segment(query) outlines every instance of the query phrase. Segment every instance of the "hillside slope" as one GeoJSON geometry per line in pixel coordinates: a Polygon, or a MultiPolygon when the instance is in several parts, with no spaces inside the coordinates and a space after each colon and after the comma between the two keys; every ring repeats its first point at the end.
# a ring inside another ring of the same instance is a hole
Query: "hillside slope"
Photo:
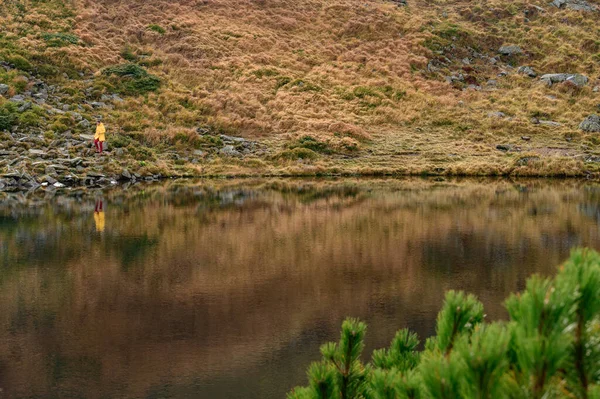
{"type": "MultiPolygon", "coordinates": [[[[578,127],[586,117],[600,112],[600,25],[600,6],[592,0],[523,1],[409,0],[406,5],[380,0],[299,0],[291,3],[281,0],[160,0],[86,1],[50,0],[26,4],[13,0],[1,4],[0,58],[7,62],[7,73],[0,69],[0,82],[10,87],[3,97],[32,93],[37,78],[54,89],[48,101],[23,112],[4,104],[4,114],[15,114],[9,128],[26,136],[40,134],[28,147],[61,146],[65,134],[89,133],[90,128],[79,120],[102,114],[109,127],[109,146],[123,148],[98,162],[84,143],[73,141],[69,156],[84,156],[83,167],[117,175],[123,167],[143,174],[236,174],[390,173],[566,175],[594,174],[599,170],[600,152],[593,118],[586,131],[578,127]],[[53,100],[71,113],[54,112],[53,100]],[[579,74],[540,79],[544,74],[579,74]]],[[[24,158],[22,168],[32,169],[24,158]]],[[[10,171],[16,165],[0,165],[10,171]]],[[[40,158],[53,158],[45,152],[40,158]]]]}

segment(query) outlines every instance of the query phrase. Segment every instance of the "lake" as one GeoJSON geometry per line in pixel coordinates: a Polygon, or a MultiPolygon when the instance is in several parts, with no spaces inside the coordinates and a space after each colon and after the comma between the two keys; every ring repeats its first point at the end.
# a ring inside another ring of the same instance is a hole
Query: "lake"
{"type": "Polygon", "coordinates": [[[523,288],[526,278],[533,273],[551,276],[573,246],[600,248],[600,183],[570,180],[410,179],[244,180],[171,181],[155,185],[137,185],[98,190],[37,191],[26,193],[0,193],[0,398],[282,398],[293,386],[306,383],[305,371],[310,362],[319,359],[319,345],[338,338],[341,321],[347,316],[359,317],[368,323],[366,359],[373,349],[388,346],[396,330],[408,326],[424,339],[435,332],[435,319],[447,289],[460,289],[476,294],[484,304],[489,320],[507,317],[502,304],[509,293],[523,288]]]}

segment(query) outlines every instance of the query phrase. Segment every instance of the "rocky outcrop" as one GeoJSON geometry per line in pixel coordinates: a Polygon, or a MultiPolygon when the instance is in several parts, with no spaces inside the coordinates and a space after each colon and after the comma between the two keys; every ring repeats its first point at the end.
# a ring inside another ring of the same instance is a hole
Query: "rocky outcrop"
{"type": "Polygon", "coordinates": [[[522,49],[518,46],[514,45],[510,45],[508,46],[503,46],[499,48],[498,53],[502,55],[509,56],[517,55],[523,53],[522,49]]]}
{"type": "Polygon", "coordinates": [[[520,74],[526,75],[532,78],[533,78],[537,77],[537,73],[534,70],[534,69],[528,66],[522,66],[518,68],[517,72],[520,74]]]}
{"type": "Polygon", "coordinates": [[[580,123],[579,128],[584,131],[589,132],[600,132],[600,116],[594,114],[589,116],[580,123]]]}
{"type": "Polygon", "coordinates": [[[577,87],[584,87],[588,83],[589,79],[585,76],[581,74],[558,73],[554,74],[546,74],[541,76],[540,80],[547,84],[549,87],[556,83],[560,83],[564,82],[572,84],[577,87]]]}
{"type": "Polygon", "coordinates": [[[582,11],[589,12],[598,11],[599,7],[595,5],[591,4],[585,0],[553,0],[551,4],[558,8],[565,8],[577,11],[582,11]]]}

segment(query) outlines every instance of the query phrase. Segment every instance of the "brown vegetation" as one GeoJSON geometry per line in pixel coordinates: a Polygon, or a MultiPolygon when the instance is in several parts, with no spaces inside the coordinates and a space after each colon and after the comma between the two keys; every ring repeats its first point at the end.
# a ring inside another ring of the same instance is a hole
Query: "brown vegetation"
{"type": "MultiPolygon", "coordinates": [[[[8,35],[19,35],[18,46],[40,52],[56,62],[70,63],[75,69],[94,73],[132,58],[164,80],[159,92],[131,98],[106,115],[110,123],[128,133],[151,134],[150,145],[155,146],[157,136],[208,124],[220,132],[263,140],[274,154],[287,149],[290,143],[307,134],[330,144],[334,151],[309,160],[275,156],[257,168],[237,165],[235,161],[210,159],[200,166],[188,165],[186,170],[204,174],[237,173],[421,173],[547,175],[579,175],[598,172],[598,163],[585,160],[599,154],[597,137],[577,131],[578,122],[595,110],[597,99],[591,88],[600,84],[598,13],[557,9],[542,1],[411,0],[406,8],[381,0],[284,1],[280,0],[164,0],[82,1],[53,0],[50,4],[68,4],[74,10],[72,18],[57,22],[49,10],[41,8],[18,21],[7,18],[8,35]],[[516,72],[519,65],[530,65],[539,73],[565,72],[586,74],[591,80],[583,89],[563,84],[550,87],[516,72]],[[45,49],[38,34],[46,30],[45,24],[56,30],[72,30],[84,45],[45,49]],[[525,53],[512,57],[498,56],[498,46],[505,44],[520,45],[525,53]],[[559,127],[531,124],[532,116],[559,122],[559,127]],[[495,148],[497,144],[510,144],[517,149],[504,154],[495,148]],[[464,82],[446,83],[445,76],[463,74],[464,82]],[[489,112],[504,112],[505,118],[489,117],[489,112]],[[520,161],[525,155],[534,157],[532,162],[520,161]],[[468,89],[469,83],[482,89],[468,89]],[[22,26],[30,30],[23,36],[22,26]],[[504,70],[508,76],[496,76],[504,70]]],[[[103,91],[101,76],[97,75],[97,95],[103,91]]]]}

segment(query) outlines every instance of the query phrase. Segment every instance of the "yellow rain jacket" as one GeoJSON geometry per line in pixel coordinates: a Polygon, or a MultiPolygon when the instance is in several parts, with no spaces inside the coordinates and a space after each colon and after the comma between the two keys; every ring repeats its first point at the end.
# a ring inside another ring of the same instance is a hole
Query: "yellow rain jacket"
{"type": "Polygon", "coordinates": [[[99,211],[101,212],[95,212],[94,214],[94,218],[97,232],[104,232],[105,228],[105,216],[103,211],[99,211]]]}
{"type": "Polygon", "coordinates": [[[101,123],[97,126],[94,138],[100,140],[98,141],[104,142],[105,140],[105,134],[106,130],[104,125],[105,124],[101,123]]]}

